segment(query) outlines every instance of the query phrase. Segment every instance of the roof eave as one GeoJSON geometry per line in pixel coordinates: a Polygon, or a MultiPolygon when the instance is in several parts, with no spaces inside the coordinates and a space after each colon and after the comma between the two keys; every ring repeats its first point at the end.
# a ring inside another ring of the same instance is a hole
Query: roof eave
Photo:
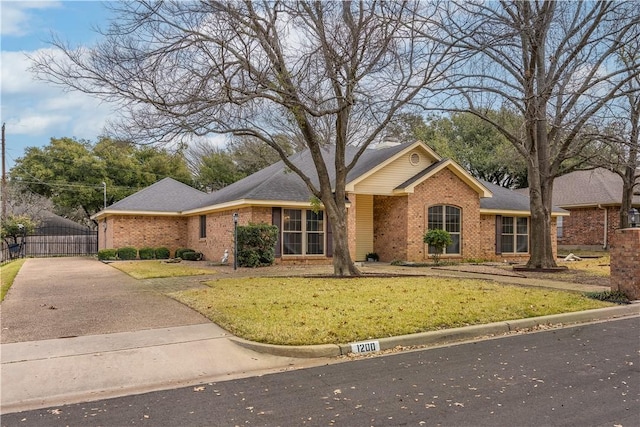
{"type": "Polygon", "coordinates": [[[180,216],[182,212],[162,211],[133,210],[114,210],[106,209],[108,210],[103,210],[91,216],[90,219],[95,220],[99,220],[106,217],[117,215],[122,215],[157,216],[180,216]]]}
{"type": "MultiPolygon", "coordinates": [[[[310,201],[272,200],[240,199],[218,204],[200,207],[182,212],[183,215],[188,216],[237,209],[253,206],[274,207],[309,208],[315,205],[310,201]]],[[[350,203],[347,201],[345,206],[349,207],[350,203]]]]}

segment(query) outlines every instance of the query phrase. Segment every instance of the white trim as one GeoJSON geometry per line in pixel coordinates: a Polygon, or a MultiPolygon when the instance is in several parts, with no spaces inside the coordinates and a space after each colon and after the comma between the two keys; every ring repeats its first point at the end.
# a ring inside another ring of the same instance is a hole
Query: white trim
{"type": "Polygon", "coordinates": [[[140,216],[182,216],[181,212],[172,212],[150,211],[129,211],[125,210],[121,211],[117,210],[110,210],[109,209],[98,212],[90,217],[90,219],[95,220],[99,220],[106,217],[114,216],[118,215],[133,216],[131,215],[140,216]]]}
{"type": "MultiPolygon", "coordinates": [[[[493,215],[516,216],[531,216],[531,212],[529,211],[510,210],[492,209],[487,209],[481,208],[479,211],[481,215],[493,215]]],[[[570,216],[570,212],[552,212],[551,215],[552,217],[563,216],[570,216]]]]}
{"type": "Polygon", "coordinates": [[[449,169],[452,172],[459,178],[478,193],[481,198],[490,198],[494,196],[491,191],[454,161],[448,158],[447,160],[438,165],[426,174],[404,188],[398,190],[394,190],[394,193],[414,193],[415,187],[445,168],[449,169]]]}

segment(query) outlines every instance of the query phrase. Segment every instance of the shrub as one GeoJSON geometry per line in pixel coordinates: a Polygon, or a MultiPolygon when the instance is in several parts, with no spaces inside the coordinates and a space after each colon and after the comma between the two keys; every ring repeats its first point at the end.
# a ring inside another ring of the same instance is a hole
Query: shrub
{"type": "Polygon", "coordinates": [[[118,259],[123,260],[135,260],[137,256],[137,249],[133,247],[123,247],[118,249],[117,250],[117,255],[118,259]]]}
{"type": "Polygon", "coordinates": [[[116,260],[117,254],[117,253],[116,249],[102,249],[98,251],[98,259],[102,261],[103,260],[116,260]]]}
{"type": "Polygon", "coordinates": [[[180,258],[184,260],[191,261],[199,261],[203,259],[203,255],[201,252],[197,252],[192,250],[190,251],[183,251],[181,254],[180,258]]]}
{"type": "Polygon", "coordinates": [[[158,259],[169,259],[170,257],[170,251],[168,248],[164,247],[160,247],[155,249],[155,258],[158,259]]]}
{"type": "Polygon", "coordinates": [[[367,261],[371,260],[376,262],[379,261],[379,257],[377,253],[373,252],[366,254],[365,258],[367,261]]]}
{"type": "Polygon", "coordinates": [[[442,253],[447,246],[452,244],[452,240],[450,234],[446,230],[438,229],[431,229],[424,235],[423,240],[427,244],[435,249],[434,253],[432,255],[435,264],[439,264],[439,258],[442,253]]]}
{"type": "Polygon", "coordinates": [[[155,249],[151,247],[144,247],[139,249],[139,258],[142,260],[146,260],[155,259],[155,249]]]}
{"type": "Polygon", "coordinates": [[[238,241],[237,246],[238,257],[237,261],[239,266],[250,267],[268,266],[273,264],[275,259],[275,245],[277,241],[278,233],[278,227],[268,224],[250,224],[246,226],[239,226],[237,230],[238,241]]]}
{"type": "Polygon", "coordinates": [[[590,298],[602,301],[605,301],[620,304],[626,304],[630,303],[628,297],[623,292],[619,291],[612,291],[590,292],[586,293],[585,295],[590,298]]]}
{"type": "Polygon", "coordinates": [[[195,250],[188,248],[177,248],[175,252],[175,257],[184,259],[182,255],[183,255],[184,252],[195,252],[195,250]]]}

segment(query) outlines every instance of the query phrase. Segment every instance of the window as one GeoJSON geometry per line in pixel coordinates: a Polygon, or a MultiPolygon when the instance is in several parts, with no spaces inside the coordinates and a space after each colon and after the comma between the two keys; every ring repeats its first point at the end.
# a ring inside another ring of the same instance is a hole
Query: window
{"type": "Polygon", "coordinates": [[[282,235],[283,255],[323,255],[325,252],[325,224],[323,211],[315,212],[307,210],[287,209],[283,209],[282,230],[282,235]]]}
{"type": "MultiPolygon", "coordinates": [[[[454,206],[442,205],[428,207],[428,229],[445,229],[451,236],[452,244],[445,248],[443,254],[461,254],[461,209],[454,206]]],[[[435,253],[435,248],[430,246],[428,250],[429,254],[435,253]]]]}
{"type": "Polygon", "coordinates": [[[502,217],[501,226],[500,241],[501,253],[528,253],[528,248],[529,237],[528,234],[528,218],[524,217],[502,217]]]}
{"type": "Polygon", "coordinates": [[[200,215],[199,220],[199,236],[201,239],[206,238],[206,215],[200,215]]]}
{"type": "Polygon", "coordinates": [[[557,219],[557,236],[558,238],[562,238],[563,236],[563,218],[562,216],[558,216],[557,219]]]}

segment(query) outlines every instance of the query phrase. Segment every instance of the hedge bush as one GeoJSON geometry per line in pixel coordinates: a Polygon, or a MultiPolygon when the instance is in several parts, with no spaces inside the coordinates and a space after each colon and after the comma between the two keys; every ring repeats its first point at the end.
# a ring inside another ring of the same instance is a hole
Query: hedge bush
{"type": "Polygon", "coordinates": [[[137,256],[137,249],[133,247],[123,247],[117,249],[117,255],[118,259],[123,260],[135,260],[137,256]]]}
{"type": "Polygon", "coordinates": [[[203,259],[203,254],[200,252],[194,251],[190,250],[192,251],[186,251],[182,252],[180,257],[184,260],[191,261],[199,261],[203,259]]]}
{"type": "Polygon", "coordinates": [[[116,249],[102,249],[98,251],[98,259],[101,260],[116,260],[117,256],[117,252],[116,249]]]}
{"type": "Polygon", "coordinates": [[[170,257],[170,251],[168,248],[164,247],[159,247],[155,249],[155,258],[158,259],[169,259],[170,257]]]}
{"type": "Polygon", "coordinates": [[[188,248],[177,248],[175,252],[175,257],[178,258],[182,258],[184,259],[182,255],[183,255],[184,252],[196,252],[195,250],[188,248]]]}
{"type": "Polygon", "coordinates": [[[142,260],[146,260],[155,259],[155,248],[149,247],[144,247],[139,249],[138,254],[139,252],[139,258],[142,260]]]}
{"type": "Polygon", "coordinates": [[[237,230],[238,240],[237,244],[238,258],[238,265],[244,267],[252,267],[268,266],[273,264],[275,260],[275,247],[278,235],[278,227],[268,224],[250,224],[246,226],[239,226],[237,230]]]}

